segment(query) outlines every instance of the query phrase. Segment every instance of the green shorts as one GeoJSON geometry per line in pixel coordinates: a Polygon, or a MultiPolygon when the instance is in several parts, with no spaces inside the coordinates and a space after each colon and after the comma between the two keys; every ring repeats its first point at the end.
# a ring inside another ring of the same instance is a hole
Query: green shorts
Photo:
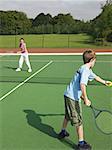
{"type": "Polygon", "coordinates": [[[75,101],[71,99],[68,97],[64,96],[65,102],[65,118],[68,120],[70,120],[72,125],[78,126],[82,125],[82,113],[81,102],[77,101],[75,101]]]}

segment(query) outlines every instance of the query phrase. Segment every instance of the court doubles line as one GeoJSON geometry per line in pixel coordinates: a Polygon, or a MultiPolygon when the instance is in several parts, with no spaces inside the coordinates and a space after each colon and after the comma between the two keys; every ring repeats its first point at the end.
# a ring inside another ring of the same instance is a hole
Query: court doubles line
{"type": "Polygon", "coordinates": [[[0,98],[0,102],[1,101],[12,93],[17,89],[23,85],[37,74],[41,72],[42,71],[52,63],[53,63],[53,61],[49,61],[49,63],[48,63],[38,70],[33,74],[26,79],[21,83],[19,84],[7,93],[0,98]]]}

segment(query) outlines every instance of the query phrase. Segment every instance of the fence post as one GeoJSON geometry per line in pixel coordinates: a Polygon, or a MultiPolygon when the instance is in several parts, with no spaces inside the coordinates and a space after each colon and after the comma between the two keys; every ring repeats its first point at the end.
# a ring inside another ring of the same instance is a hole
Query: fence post
{"type": "Polygon", "coordinates": [[[42,48],[44,48],[44,33],[42,36],[42,48]]]}
{"type": "Polygon", "coordinates": [[[16,47],[16,36],[17,32],[16,34],[17,30],[16,32],[16,26],[15,29],[15,49],[16,47]]]}
{"type": "Polygon", "coordinates": [[[70,46],[70,41],[69,32],[68,35],[68,49],[70,46]]]}

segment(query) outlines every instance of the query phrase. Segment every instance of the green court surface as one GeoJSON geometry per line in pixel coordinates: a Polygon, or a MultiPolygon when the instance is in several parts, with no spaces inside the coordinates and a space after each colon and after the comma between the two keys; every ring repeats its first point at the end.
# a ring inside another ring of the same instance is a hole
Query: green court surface
{"type": "MultiPolygon", "coordinates": [[[[33,72],[28,74],[26,65],[24,63],[23,72],[15,72],[16,67],[17,69],[19,56],[0,56],[0,150],[64,150],[69,150],[74,149],[77,143],[77,137],[76,132],[73,127],[69,124],[67,129],[71,136],[61,141],[57,139],[57,135],[60,131],[64,115],[64,105],[63,94],[74,73],[79,67],[82,63],[82,56],[78,56],[74,55],[75,56],[30,56],[31,66],[32,64],[33,72]],[[28,82],[22,82],[26,80],[27,78],[28,82]]],[[[85,106],[82,102],[84,123],[85,138],[87,142],[91,144],[94,150],[112,150],[112,135],[106,135],[100,132],[96,127],[94,121],[92,112],[90,108],[85,106]]],[[[104,108],[112,111],[112,88],[110,88],[92,81],[87,88],[88,95],[91,100],[93,105],[98,108],[104,108]]],[[[96,64],[93,69],[96,74],[108,80],[112,80],[112,55],[98,55],[96,64]]],[[[112,122],[106,118],[105,126],[111,125],[112,127],[112,122]]]]}

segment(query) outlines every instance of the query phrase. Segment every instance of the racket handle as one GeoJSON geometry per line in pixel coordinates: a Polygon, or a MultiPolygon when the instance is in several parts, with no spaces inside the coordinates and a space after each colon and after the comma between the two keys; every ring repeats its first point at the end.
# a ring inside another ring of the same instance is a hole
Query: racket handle
{"type": "Polygon", "coordinates": [[[93,108],[92,104],[91,106],[90,104],[90,108],[93,108]]]}

